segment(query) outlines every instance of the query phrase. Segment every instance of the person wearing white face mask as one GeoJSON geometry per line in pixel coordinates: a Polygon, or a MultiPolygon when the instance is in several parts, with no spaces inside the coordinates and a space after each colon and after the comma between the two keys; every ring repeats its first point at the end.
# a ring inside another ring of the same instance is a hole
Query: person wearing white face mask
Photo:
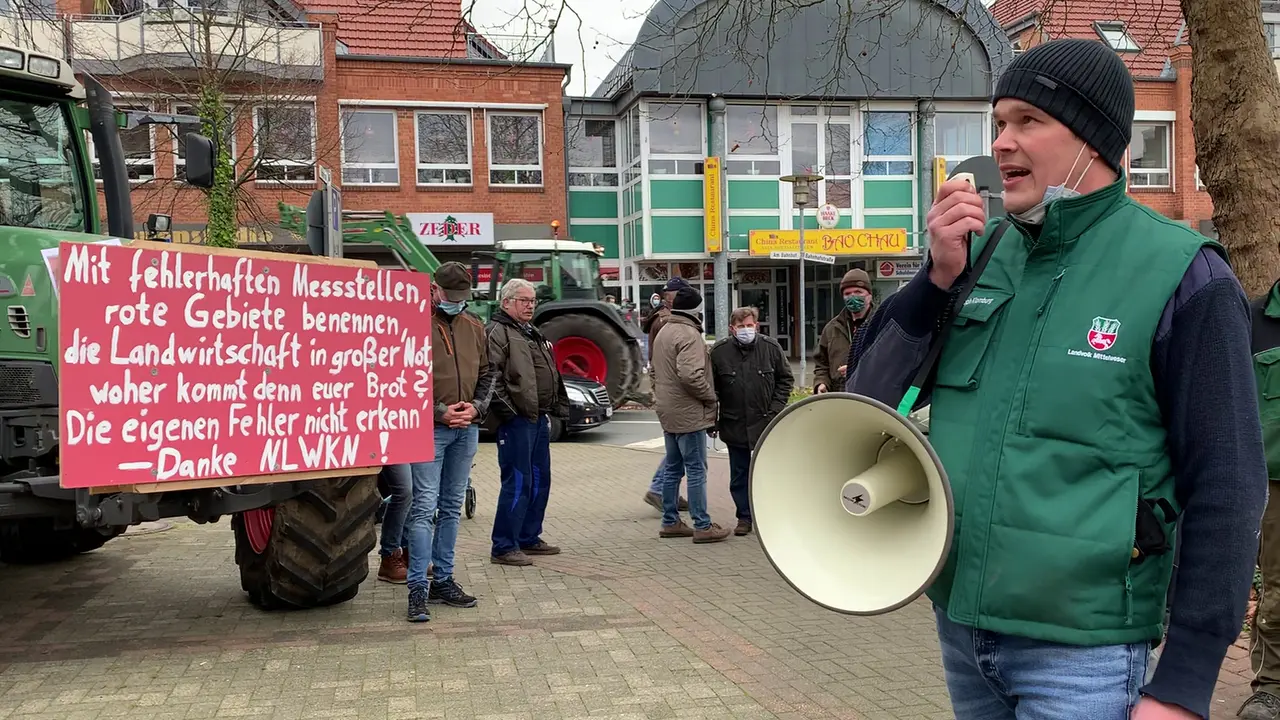
{"type": "Polygon", "coordinates": [[[1070,717],[1110,720],[1207,718],[1221,662],[1240,629],[1253,575],[1268,481],[1252,362],[1249,304],[1219,244],[1129,198],[1123,168],[1135,116],[1134,84],[1123,59],[1101,42],[1067,38],[1038,45],[1017,56],[1000,77],[992,100],[997,136],[991,148],[1003,178],[1004,218],[986,219],[982,198],[962,179],[943,183],[927,216],[930,255],[920,273],[876,310],[856,344],[848,389],[905,411],[930,405],[929,439],[951,482],[957,527],[945,567],[931,588],[946,680],[957,720],[1070,717]],[[1163,650],[1148,681],[1149,649],[1162,642],[1163,650]]]}
{"type": "Polygon", "coordinates": [[[728,449],[730,472],[729,490],[736,507],[737,523],[734,535],[743,536],[751,532],[753,524],[749,501],[749,470],[753,450],[765,427],[787,404],[794,385],[794,378],[782,348],[772,337],[758,334],[758,310],[754,307],[740,307],[731,312],[729,328],[733,337],[720,340],[712,347],[711,354],[715,390],[719,403],[719,415],[715,430],[728,449]]]}

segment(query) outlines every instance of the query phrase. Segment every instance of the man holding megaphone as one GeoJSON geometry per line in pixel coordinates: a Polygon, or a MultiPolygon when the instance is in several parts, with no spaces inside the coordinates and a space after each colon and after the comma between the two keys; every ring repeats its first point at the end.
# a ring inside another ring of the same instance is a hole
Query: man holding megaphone
{"type": "Polygon", "coordinates": [[[1267,478],[1251,360],[1249,305],[1218,244],[1128,198],[1123,165],[1134,118],[1134,84],[1121,58],[1100,42],[1072,39],[1045,43],[1017,56],[999,79],[993,101],[998,136],[991,147],[1002,177],[1007,218],[987,219],[981,197],[963,179],[944,182],[928,215],[929,257],[923,270],[868,320],[848,389],[900,409],[930,405],[929,442],[949,477],[955,527],[945,565],[931,586],[947,684],[958,720],[1061,718],[1104,720],[1209,717],[1211,696],[1226,648],[1238,637],[1252,579],[1267,478]],[[1181,521],[1181,549],[1166,633],[1164,627],[1175,531],[1181,521]],[[1144,682],[1151,647],[1163,639],[1164,649],[1149,682],[1144,682]],[[927,361],[937,363],[927,380],[915,380],[927,361]],[[940,355],[929,356],[940,333],[940,355]]]}

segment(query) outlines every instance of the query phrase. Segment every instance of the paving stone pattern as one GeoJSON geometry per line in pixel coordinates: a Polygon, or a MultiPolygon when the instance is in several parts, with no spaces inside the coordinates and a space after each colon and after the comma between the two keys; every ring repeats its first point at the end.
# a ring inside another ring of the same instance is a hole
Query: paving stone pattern
{"type": "MultiPolygon", "coordinates": [[[[405,623],[406,589],[369,579],[355,601],[309,612],[264,613],[251,608],[240,590],[227,523],[203,526],[179,519],[169,531],[121,537],[97,552],[42,569],[0,566],[0,720],[91,720],[116,717],[160,719],[267,717],[273,718],[541,720],[563,718],[651,719],[858,718],[869,720],[951,718],[931,617],[924,601],[877,619],[848,618],[823,610],[792,592],[769,565],[753,535],[707,546],[657,538],[659,514],[639,500],[659,457],[657,453],[576,443],[555,445],[553,490],[544,538],[566,550],[524,569],[489,564],[488,539],[498,487],[494,445],[482,443],[473,478],[480,499],[476,518],[461,521],[457,577],[481,602],[474,610],[433,607],[433,620],[424,626],[405,623]]],[[[712,516],[724,525],[733,521],[725,460],[714,459],[710,478],[712,516]]],[[[1222,689],[1232,712],[1247,691],[1248,659],[1240,671],[1238,647],[1224,668],[1222,689]]]]}

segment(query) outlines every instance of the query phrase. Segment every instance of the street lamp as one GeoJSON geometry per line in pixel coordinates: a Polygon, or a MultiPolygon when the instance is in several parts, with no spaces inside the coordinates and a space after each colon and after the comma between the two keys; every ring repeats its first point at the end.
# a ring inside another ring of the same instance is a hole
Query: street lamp
{"type": "Polygon", "coordinates": [[[810,187],[823,179],[823,176],[814,174],[797,174],[780,177],[780,181],[792,183],[793,202],[800,212],[799,243],[799,319],[800,376],[798,387],[806,387],[806,335],[805,272],[805,243],[804,208],[810,205],[813,193],[817,189],[810,187]]]}

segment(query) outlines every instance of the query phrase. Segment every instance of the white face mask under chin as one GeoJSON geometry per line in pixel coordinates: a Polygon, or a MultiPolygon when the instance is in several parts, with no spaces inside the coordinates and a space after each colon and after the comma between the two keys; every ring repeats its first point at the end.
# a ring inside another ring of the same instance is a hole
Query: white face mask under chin
{"type": "Polygon", "coordinates": [[[1093,161],[1092,156],[1073,187],[1067,189],[1066,184],[1086,147],[1083,143],[1063,183],[1046,188],[1042,201],[1035,206],[1022,213],[1010,213],[1011,217],[1025,223],[1036,225],[1043,223],[1049,204],[1055,201],[1079,196],[1078,187],[1093,161]]]}

